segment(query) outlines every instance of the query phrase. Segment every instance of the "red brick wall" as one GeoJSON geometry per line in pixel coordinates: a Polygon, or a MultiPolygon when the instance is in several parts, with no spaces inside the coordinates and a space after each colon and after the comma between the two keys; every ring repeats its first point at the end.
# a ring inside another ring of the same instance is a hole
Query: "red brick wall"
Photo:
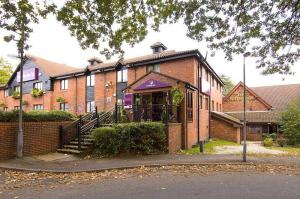
{"type": "MultiPolygon", "coordinates": [[[[237,111],[243,111],[243,87],[241,84],[234,93],[228,98],[223,101],[223,110],[224,112],[237,111]]],[[[253,95],[246,90],[246,95],[247,99],[246,108],[247,110],[256,111],[261,111],[268,110],[268,107],[267,107],[253,95]]]]}
{"type": "MultiPolygon", "coordinates": [[[[56,151],[59,146],[59,125],[66,125],[72,122],[24,122],[23,128],[24,132],[24,146],[23,151],[25,156],[37,155],[44,154],[56,151]]],[[[16,147],[18,127],[18,122],[0,122],[0,160],[12,158],[16,156],[16,147]]]]}
{"type": "Polygon", "coordinates": [[[211,132],[212,138],[225,139],[223,140],[233,141],[239,143],[240,143],[240,127],[235,127],[231,124],[221,120],[217,118],[213,118],[211,121],[211,132]]]}
{"type": "Polygon", "coordinates": [[[180,123],[171,123],[167,125],[168,132],[167,130],[168,142],[168,149],[169,153],[174,153],[181,149],[182,143],[182,124],[180,123]]]}

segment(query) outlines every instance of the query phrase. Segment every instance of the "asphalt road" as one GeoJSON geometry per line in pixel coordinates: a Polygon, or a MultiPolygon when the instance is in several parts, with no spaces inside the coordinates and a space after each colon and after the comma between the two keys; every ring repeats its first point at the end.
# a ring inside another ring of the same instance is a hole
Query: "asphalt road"
{"type": "Polygon", "coordinates": [[[256,173],[216,173],[211,175],[185,174],[176,174],[165,171],[154,175],[143,177],[136,176],[123,179],[115,179],[100,181],[95,181],[83,184],[79,183],[75,183],[70,185],[59,185],[52,189],[28,187],[10,190],[0,193],[0,198],[39,198],[48,199],[53,198],[80,199],[84,198],[95,199],[112,199],[116,198],[129,199],[153,199],[160,198],[181,199],[185,198],[192,199],[241,199],[245,198],[262,199],[300,199],[300,175],[295,175],[256,173]]]}

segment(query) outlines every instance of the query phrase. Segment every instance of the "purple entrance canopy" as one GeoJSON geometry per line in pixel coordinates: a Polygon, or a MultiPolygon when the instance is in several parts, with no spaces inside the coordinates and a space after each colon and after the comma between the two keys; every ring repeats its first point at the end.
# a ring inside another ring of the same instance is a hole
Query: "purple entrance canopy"
{"type": "Polygon", "coordinates": [[[166,83],[158,81],[159,80],[150,79],[140,85],[136,88],[133,90],[142,90],[153,89],[160,88],[171,87],[171,84],[166,83]]]}

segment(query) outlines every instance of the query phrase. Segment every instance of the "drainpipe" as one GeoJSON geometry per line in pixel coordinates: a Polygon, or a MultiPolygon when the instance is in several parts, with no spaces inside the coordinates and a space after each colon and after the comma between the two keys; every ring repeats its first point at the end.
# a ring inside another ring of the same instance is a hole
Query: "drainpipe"
{"type": "Polygon", "coordinates": [[[187,108],[187,99],[188,95],[187,88],[184,89],[186,89],[185,100],[185,149],[189,148],[188,147],[187,135],[188,131],[187,133],[188,129],[188,122],[187,115],[188,117],[187,108]]]}
{"type": "Polygon", "coordinates": [[[211,139],[211,77],[210,80],[210,88],[209,103],[209,124],[208,122],[209,126],[209,139],[211,139]]]}
{"type": "Polygon", "coordinates": [[[197,107],[198,105],[197,110],[197,141],[199,146],[200,152],[203,152],[203,143],[200,139],[200,88],[201,84],[200,77],[200,64],[198,60],[198,74],[197,83],[198,87],[197,94],[197,107]]]}
{"type": "MultiPolygon", "coordinates": [[[[77,116],[78,114],[78,107],[77,96],[78,95],[77,91],[78,93],[77,88],[78,90],[77,83],[77,76],[75,76],[76,82],[76,86],[75,99],[75,112],[77,116]]],[[[85,93],[86,95],[86,92],[85,93]]]]}

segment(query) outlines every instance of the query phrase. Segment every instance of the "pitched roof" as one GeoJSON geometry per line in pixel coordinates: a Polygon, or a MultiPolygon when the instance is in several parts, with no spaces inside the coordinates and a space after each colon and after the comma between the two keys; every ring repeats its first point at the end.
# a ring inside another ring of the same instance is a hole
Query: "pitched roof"
{"type": "Polygon", "coordinates": [[[289,104],[291,100],[300,100],[300,84],[290,84],[288,85],[283,85],[269,86],[255,87],[251,87],[252,90],[256,93],[262,98],[269,103],[277,110],[282,110],[289,104]]]}
{"type": "Polygon", "coordinates": [[[53,77],[58,76],[64,74],[68,74],[81,72],[85,70],[85,68],[79,68],[73,67],[63,64],[58,63],[51,61],[38,57],[30,55],[26,55],[26,57],[36,64],[40,69],[50,77],[53,77]]]}
{"type": "MultiPolygon", "coordinates": [[[[262,103],[267,107],[269,108],[267,109],[271,109],[272,108],[272,104],[268,103],[268,101],[267,101],[259,95],[253,90],[250,88],[246,86],[246,90],[251,94],[254,96],[255,96],[256,99],[262,103]]],[[[235,94],[235,92],[240,86],[244,87],[244,83],[243,82],[239,82],[223,99],[223,101],[226,101],[234,92],[235,94]]]]}
{"type": "MultiPolygon", "coordinates": [[[[278,120],[278,114],[280,114],[276,111],[247,111],[246,114],[246,118],[247,122],[256,123],[276,123],[278,120]]],[[[224,112],[227,114],[231,116],[240,119],[238,120],[243,120],[243,111],[238,111],[240,112],[224,112]]]]}
{"type": "Polygon", "coordinates": [[[240,119],[237,118],[225,113],[221,112],[212,111],[211,113],[213,118],[214,117],[215,117],[227,122],[235,124],[241,126],[242,124],[240,120],[240,119]]]}

